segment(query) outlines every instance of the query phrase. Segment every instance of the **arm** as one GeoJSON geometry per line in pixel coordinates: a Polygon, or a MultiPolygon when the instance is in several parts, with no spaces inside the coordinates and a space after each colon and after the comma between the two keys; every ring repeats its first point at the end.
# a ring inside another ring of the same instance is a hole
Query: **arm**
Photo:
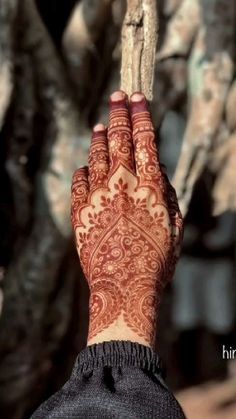
{"type": "Polygon", "coordinates": [[[133,94],[130,104],[124,92],[115,92],[111,98],[108,130],[101,124],[94,128],[89,156],[89,166],[78,169],[74,175],[72,187],[72,222],[74,227],[77,247],[82,267],[90,288],[89,323],[88,345],[111,340],[129,340],[153,347],[155,339],[157,315],[162,290],[172,276],[179,253],[182,236],[182,219],[178,206],[175,193],[161,167],[155,141],[155,135],[146,99],[142,94],[133,94]]]}

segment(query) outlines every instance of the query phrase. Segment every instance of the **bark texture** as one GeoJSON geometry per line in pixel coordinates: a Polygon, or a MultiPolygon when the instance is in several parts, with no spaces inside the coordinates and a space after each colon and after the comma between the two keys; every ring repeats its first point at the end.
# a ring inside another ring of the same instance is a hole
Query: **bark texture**
{"type": "Polygon", "coordinates": [[[1,29],[0,46],[0,60],[1,64],[0,69],[0,129],[3,123],[6,111],[9,105],[10,100],[13,87],[13,53],[14,31],[14,27],[16,16],[17,16],[18,2],[17,0],[2,0],[0,7],[0,25],[1,29]]]}
{"type": "Polygon", "coordinates": [[[157,8],[156,2],[153,0],[127,0],[127,10],[122,30],[122,52],[121,75],[121,88],[129,94],[136,91],[142,91],[150,101],[152,99],[153,91],[153,85],[155,62],[155,54],[156,50],[158,29],[157,8]]]}

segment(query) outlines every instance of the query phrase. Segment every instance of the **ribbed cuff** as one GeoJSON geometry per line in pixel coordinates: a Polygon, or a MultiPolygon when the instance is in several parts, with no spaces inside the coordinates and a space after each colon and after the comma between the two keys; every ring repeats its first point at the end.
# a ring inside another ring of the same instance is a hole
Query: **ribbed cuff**
{"type": "Polygon", "coordinates": [[[131,366],[145,369],[163,377],[165,375],[161,359],[159,357],[150,347],[131,341],[119,341],[113,340],[87,346],[84,350],[82,350],[78,356],[74,367],[82,373],[84,373],[92,369],[107,366],[116,366],[127,367],[131,366]]]}

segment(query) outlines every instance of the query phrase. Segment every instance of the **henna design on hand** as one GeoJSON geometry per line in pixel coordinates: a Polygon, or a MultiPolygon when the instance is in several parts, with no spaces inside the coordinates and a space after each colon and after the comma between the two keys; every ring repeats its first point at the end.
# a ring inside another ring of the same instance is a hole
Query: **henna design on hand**
{"type": "Polygon", "coordinates": [[[82,268],[90,287],[90,313],[89,340],[105,330],[119,318],[138,336],[142,337],[147,343],[153,343],[155,338],[156,318],[162,290],[173,274],[180,250],[183,232],[183,223],[175,192],[161,168],[155,138],[155,134],[146,98],[138,102],[132,101],[128,103],[127,97],[123,92],[123,99],[110,102],[109,128],[93,132],[88,162],[90,166],[78,169],[73,176],[72,187],[72,221],[82,268]]]}

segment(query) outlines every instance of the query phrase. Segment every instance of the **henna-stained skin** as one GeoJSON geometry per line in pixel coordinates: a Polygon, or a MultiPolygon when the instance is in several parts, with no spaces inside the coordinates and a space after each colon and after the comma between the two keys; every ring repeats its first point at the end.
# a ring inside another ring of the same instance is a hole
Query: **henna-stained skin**
{"type": "Polygon", "coordinates": [[[87,279],[90,290],[90,320],[88,341],[92,343],[117,321],[133,333],[132,338],[152,346],[155,340],[156,320],[162,290],[172,275],[179,255],[182,238],[183,224],[175,193],[161,167],[155,140],[155,134],[146,98],[142,95],[140,101],[134,101],[141,95],[133,94],[129,104],[127,94],[119,92],[122,100],[110,101],[109,127],[93,132],[88,162],[89,166],[78,169],[73,176],[72,189],[72,222],[76,237],[77,247],[83,271],[87,279]]]}

